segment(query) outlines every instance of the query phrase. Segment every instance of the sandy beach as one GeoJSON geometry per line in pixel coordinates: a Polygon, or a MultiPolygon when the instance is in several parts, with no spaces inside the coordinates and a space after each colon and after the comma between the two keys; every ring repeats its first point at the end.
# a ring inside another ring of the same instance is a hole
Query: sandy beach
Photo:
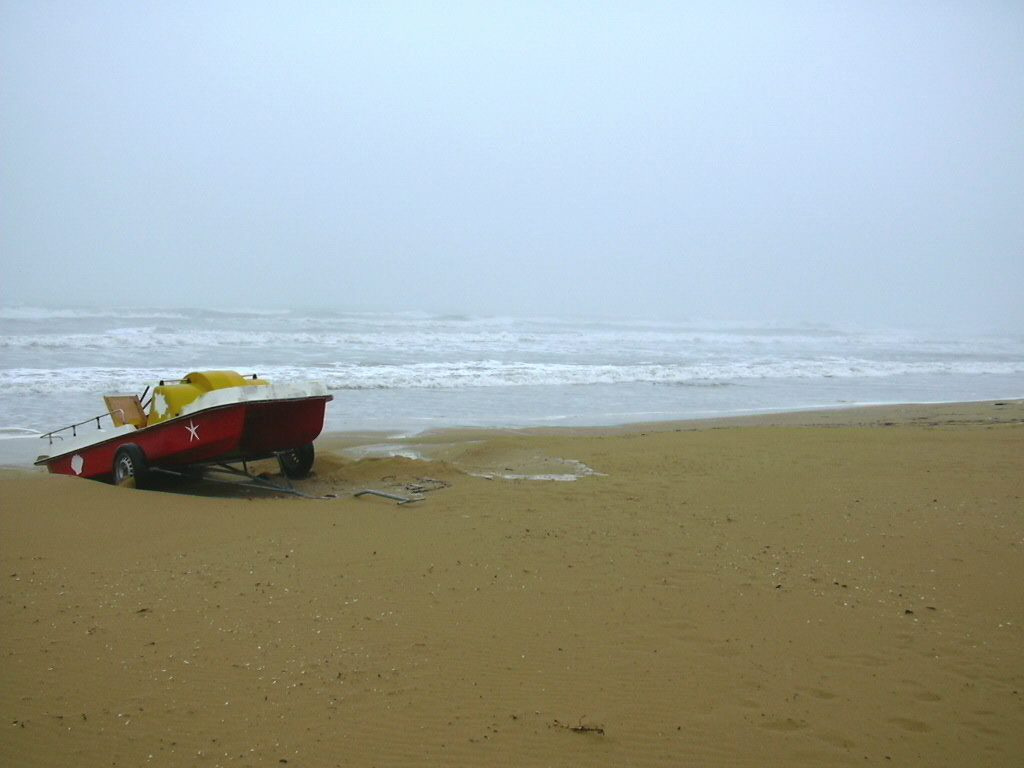
{"type": "Polygon", "coordinates": [[[26,470],[0,471],[0,710],[0,764],[7,766],[466,766],[1021,765],[1024,760],[1024,401],[894,407],[588,430],[446,432],[399,440],[380,435],[328,435],[321,438],[315,475],[296,486],[317,500],[202,485],[135,490],[26,470]],[[366,487],[420,499],[406,505],[352,493],[366,487]]]}

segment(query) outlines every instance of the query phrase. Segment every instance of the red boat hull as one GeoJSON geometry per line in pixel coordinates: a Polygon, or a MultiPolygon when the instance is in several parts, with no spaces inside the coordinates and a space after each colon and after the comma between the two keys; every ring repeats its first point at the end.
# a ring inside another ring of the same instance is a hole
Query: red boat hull
{"type": "Polygon", "coordinates": [[[247,455],[263,455],[308,444],[319,435],[323,429],[326,399],[302,399],[290,401],[255,402],[248,405],[244,430],[240,448],[247,455]]]}
{"type": "Polygon", "coordinates": [[[111,476],[116,453],[123,445],[132,444],[141,449],[150,467],[180,467],[195,464],[228,462],[266,458],[279,452],[311,443],[322,432],[326,405],[331,396],[282,400],[238,402],[171,419],[149,427],[119,434],[106,440],[89,444],[37,462],[45,464],[50,472],[99,479],[111,476]]]}

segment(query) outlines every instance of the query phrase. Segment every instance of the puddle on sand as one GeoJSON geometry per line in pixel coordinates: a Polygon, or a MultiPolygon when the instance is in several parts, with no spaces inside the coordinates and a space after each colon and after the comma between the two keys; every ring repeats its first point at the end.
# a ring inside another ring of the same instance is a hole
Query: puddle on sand
{"type": "Polygon", "coordinates": [[[604,475],[577,460],[543,456],[517,457],[508,457],[496,467],[463,462],[458,454],[468,446],[475,445],[478,441],[458,444],[410,444],[378,443],[348,447],[340,451],[341,455],[354,460],[396,457],[420,461],[436,460],[447,454],[451,462],[461,470],[472,476],[490,479],[539,481],[572,482],[581,478],[604,475]]]}
{"type": "Polygon", "coordinates": [[[489,479],[571,482],[584,477],[605,475],[594,470],[580,461],[555,457],[536,460],[542,466],[536,467],[536,471],[512,472],[471,472],[472,475],[489,479]],[[545,472],[541,469],[560,469],[569,471],[553,472],[545,472]]]}
{"type": "Polygon", "coordinates": [[[421,461],[429,459],[417,446],[399,445],[383,443],[384,444],[362,445],[343,449],[340,453],[344,456],[356,460],[370,458],[391,458],[395,457],[421,461]]]}

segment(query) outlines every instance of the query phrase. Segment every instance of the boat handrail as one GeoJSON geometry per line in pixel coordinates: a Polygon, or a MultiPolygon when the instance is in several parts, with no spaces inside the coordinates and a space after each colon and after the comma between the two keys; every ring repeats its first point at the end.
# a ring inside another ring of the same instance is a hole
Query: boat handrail
{"type": "MultiPolygon", "coordinates": [[[[168,383],[187,384],[191,383],[190,379],[186,377],[186,378],[173,379],[169,378],[159,380],[159,386],[163,386],[168,383]]],[[[246,374],[242,376],[243,379],[247,379],[255,381],[259,378],[259,374],[255,373],[250,374],[246,374]]],[[[144,391],[143,398],[145,393],[144,391]]]]}
{"type": "Polygon", "coordinates": [[[40,435],[40,438],[47,438],[51,446],[55,438],[62,440],[66,437],[58,433],[64,432],[68,430],[72,430],[72,437],[77,437],[77,428],[95,422],[97,429],[102,429],[101,420],[108,417],[112,420],[115,413],[119,413],[123,422],[124,418],[124,413],[123,409],[116,409],[113,411],[104,413],[70,425],[40,435]]]}

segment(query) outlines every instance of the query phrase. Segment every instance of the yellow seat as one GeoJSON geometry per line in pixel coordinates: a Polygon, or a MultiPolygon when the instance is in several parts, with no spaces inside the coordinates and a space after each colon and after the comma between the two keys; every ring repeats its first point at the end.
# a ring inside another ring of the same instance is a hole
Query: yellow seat
{"type": "Polygon", "coordinates": [[[244,377],[233,371],[206,371],[190,373],[176,383],[162,383],[155,387],[147,423],[152,426],[168,419],[178,417],[185,408],[204,395],[215,390],[239,387],[266,386],[268,382],[260,379],[244,377]]]}
{"type": "Polygon", "coordinates": [[[114,426],[119,427],[127,424],[140,428],[147,426],[147,419],[138,395],[116,395],[103,397],[114,426]]]}

